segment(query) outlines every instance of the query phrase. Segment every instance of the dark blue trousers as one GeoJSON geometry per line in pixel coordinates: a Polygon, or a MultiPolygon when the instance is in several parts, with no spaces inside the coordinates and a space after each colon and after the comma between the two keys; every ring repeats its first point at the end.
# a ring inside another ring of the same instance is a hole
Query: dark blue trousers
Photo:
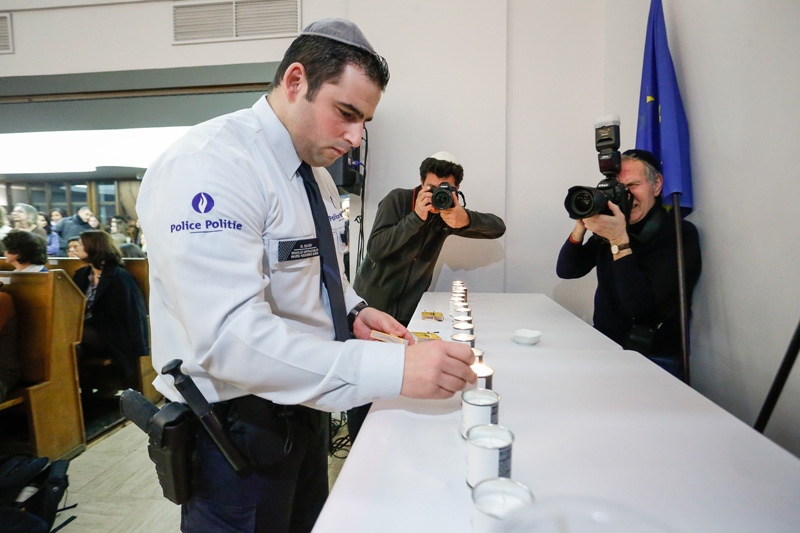
{"type": "Polygon", "coordinates": [[[192,499],[182,506],[181,531],[188,533],[204,533],[265,532],[290,533],[311,531],[328,494],[327,460],[328,442],[328,414],[299,406],[282,406],[251,396],[229,402],[221,409],[215,404],[215,411],[227,418],[232,438],[255,466],[244,473],[236,473],[203,428],[198,426],[196,449],[193,458],[192,499]]]}

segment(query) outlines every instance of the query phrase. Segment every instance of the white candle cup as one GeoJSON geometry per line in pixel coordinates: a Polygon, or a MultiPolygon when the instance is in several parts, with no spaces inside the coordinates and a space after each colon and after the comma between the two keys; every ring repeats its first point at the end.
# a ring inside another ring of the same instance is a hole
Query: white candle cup
{"type": "Polygon", "coordinates": [[[478,377],[476,385],[469,388],[486,389],[493,390],[493,374],[494,372],[492,368],[480,362],[475,362],[471,367],[477,376],[478,377]]]}
{"type": "Polygon", "coordinates": [[[463,296],[466,300],[468,296],[468,289],[465,287],[460,287],[456,288],[453,288],[451,292],[453,296],[463,296]]]}
{"type": "Polygon", "coordinates": [[[491,424],[474,426],[467,431],[467,483],[470,487],[474,487],[483,480],[497,477],[510,478],[511,474],[512,448],[514,437],[513,433],[503,426],[491,424]]]}
{"type": "Polygon", "coordinates": [[[451,317],[456,315],[455,309],[463,307],[466,305],[466,300],[461,297],[451,297],[450,302],[450,313],[449,313],[451,317]]]}
{"type": "Polygon", "coordinates": [[[454,309],[454,312],[459,315],[462,315],[471,317],[471,308],[470,308],[466,306],[462,307],[458,307],[454,309]]]}
{"type": "Polygon", "coordinates": [[[473,322],[457,322],[452,325],[452,327],[455,332],[466,333],[474,334],[474,330],[475,328],[473,322]]]}
{"type": "Polygon", "coordinates": [[[475,339],[475,335],[467,333],[457,333],[452,335],[451,334],[451,339],[455,342],[459,342],[467,344],[471,347],[474,347],[475,339]]]}
{"type": "Polygon", "coordinates": [[[494,531],[502,531],[502,523],[512,513],[534,503],[534,497],[529,488],[522,484],[506,478],[491,478],[477,484],[472,491],[473,508],[472,513],[472,533],[488,533],[494,531]]]}
{"type": "Polygon", "coordinates": [[[462,391],[462,426],[461,433],[462,437],[466,439],[467,431],[473,427],[479,425],[494,424],[498,424],[499,406],[500,397],[495,391],[484,389],[474,389],[462,391]]]}
{"type": "Polygon", "coordinates": [[[483,363],[484,351],[481,349],[473,347],[472,350],[475,356],[475,363],[483,363]]]}

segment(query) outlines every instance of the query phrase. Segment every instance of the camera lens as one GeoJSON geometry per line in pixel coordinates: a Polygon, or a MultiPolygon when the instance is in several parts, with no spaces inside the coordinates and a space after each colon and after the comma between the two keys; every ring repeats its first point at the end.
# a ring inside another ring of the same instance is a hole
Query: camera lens
{"type": "Polygon", "coordinates": [[[593,204],[593,200],[592,195],[585,191],[581,191],[573,197],[572,203],[573,211],[577,214],[584,214],[588,213],[592,211],[593,204]]]}
{"type": "Polygon", "coordinates": [[[433,207],[438,210],[447,210],[454,206],[452,195],[453,188],[450,187],[449,184],[444,184],[434,188],[431,201],[433,207]]]}
{"type": "Polygon", "coordinates": [[[581,219],[593,216],[607,208],[607,199],[603,191],[596,188],[579,186],[576,186],[569,189],[564,205],[570,217],[574,219],[581,219]]]}

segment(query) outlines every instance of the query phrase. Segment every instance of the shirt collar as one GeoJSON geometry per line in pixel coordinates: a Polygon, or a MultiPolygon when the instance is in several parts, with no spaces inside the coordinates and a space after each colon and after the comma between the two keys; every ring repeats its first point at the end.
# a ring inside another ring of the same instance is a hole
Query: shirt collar
{"type": "Polygon", "coordinates": [[[265,95],[256,102],[252,107],[253,111],[262,125],[267,140],[273,151],[278,162],[290,180],[294,178],[302,161],[299,157],[294,146],[288,131],[272,109],[265,95]]]}

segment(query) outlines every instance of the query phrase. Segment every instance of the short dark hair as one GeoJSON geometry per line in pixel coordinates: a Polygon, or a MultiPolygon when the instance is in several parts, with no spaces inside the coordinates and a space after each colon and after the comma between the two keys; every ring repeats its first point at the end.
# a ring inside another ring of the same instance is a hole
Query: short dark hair
{"type": "Polygon", "coordinates": [[[78,213],[84,210],[91,210],[91,207],[87,205],[83,205],[75,212],[78,213]]]}
{"type": "Polygon", "coordinates": [[[120,245],[121,251],[124,258],[145,258],[147,257],[143,250],[136,244],[132,243],[125,243],[120,245]]]}
{"type": "Polygon", "coordinates": [[[84,262],[89,263],[98,270],[109,264],[122,265],[122,254],[118,245],[111,236],[111,235],[101,230],[88,230],[80,233],[80,238],[87,256],[84,262]]]}
{"type": "Polygon", "coordinates": [[[293,41],[285,53],[283,59],[275,73],[272,83],[273,88],[280,86],[283,77],[290,65],[296,62],[301,63],[305,68],[308,87],[306,97],[307,101],[313,101],[319,89],[325,82],[336,83],[347,65],[351,64],[363,70],[370,80],[372,80],[383,92],[388,84],[389,78],[388,64],[384,58],[367,50],[336,41],[328,38],[312,35],[301,35],[293,41]]]}
{"type": "Polygon", "coordinates": [[[18,255],[17,262],[27,264],[43,265],[47,262],[46,240],[40,236],[23,230],[12,230],[4,237],[2,241],[7,252],[18,255]]]}
{"type": "Polygon", "coordinates": [[[455,185],[458,187],[463,179],[464,168],[459,164],[430,157],[422,161],[420,168],[420,176],[423,183],[429,172],[440,178],[446,178],[452,175],[455,179],[455,185]]]}

